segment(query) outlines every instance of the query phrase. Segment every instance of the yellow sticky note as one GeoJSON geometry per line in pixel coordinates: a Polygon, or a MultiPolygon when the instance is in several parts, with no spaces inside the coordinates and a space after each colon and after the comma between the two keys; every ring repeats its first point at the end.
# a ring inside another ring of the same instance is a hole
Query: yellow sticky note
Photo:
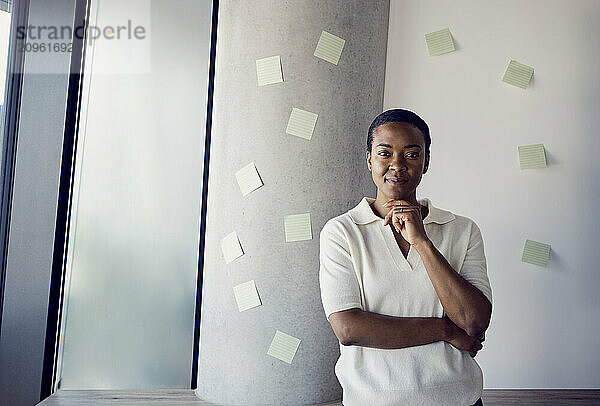
{"type": "Polygon", "coordinates": [[[290,364],[291,364],[299,345],[302,340],[299,339],[277,330],[275,335],[267,352],[268,355],[272,356],[290,364]]]}
{"type": "Polygon", "coordinates": [[[521,169],[532,169],[545,168],[547,167],[544,146],[543,144],[534,144],[532,145],[518,146],[519,160],[521,169]]]}
{"type": "Polygon", "coordinates": [[[254,280],[249,281],[238,285],[233,288],[236,301],[240,312],[256,307],[261,305],[260,299],[256,288],[254,280]]]}
{"type": "Polygon", "coordinates": [[[263,186],[263,183],[253,161],[236,172],[235,176],[243,196],[247,195],[251,192],[263,186]]]}
{"type": "Polygon", "coordinates": [[[296,108],[294,107],[291,112],[290,116],[286,130],[286,133],[309,140],[312,138],[318,115],[314,113],[296,108]]]}
{"type": "Polygon", "coordinates": [[[263,86],[265,85],[283,82],[283,78],[282,73],[280,57],[279,55],[260,59],[256,60],[257,76],[258,82],[258,86],[263,86]]]}
{"type": "Polygon", "coordinates": [[[445,29],[431,33],[425,34],[426,41],[428,48],[430,56],[437,56],[446,53],[450,52],[455,51],[455,47],[449,28],[445,28],[445,29]]]}
{"type": "Polygon", "coordinates": [[[284,223],[286,242],[292,242],[299,241],[308,240],[312,239],[312,234],[310,218],[310,213],[303,213],[305,214],[290,215],[284,216],[284,223]]]}
{"type": "Polygon", "coordinates": [[[222,250],[226,263],[229,263],[236,259],[244,254],[238,238],[237,233],[233,231],[221,240],[221,246],[222,250]]]}
{"type": "Polygon", "coordinates": [[[343,48],[345,44],[345,40],[326,31],[322,31],[321,35],[314,53],[314,56],[329,62],[336,65],[338,64],[343,48]]]}
{"type": "Polygon", "coordinates": [[[511,60],[506,70],[502,80],[507,83],[525,89],[527,88],[532,76],[534,72],[534,68],[520,63],[514,60],[511,60]]]}
{"type": "Polygon", "coordinates": [[[522,258],[522,262],[524,262],[540,266],[541,267],[546,267],[548,262],[551,247],[550,245],[534,241],[527,239],[523,251],[522,258]]]}

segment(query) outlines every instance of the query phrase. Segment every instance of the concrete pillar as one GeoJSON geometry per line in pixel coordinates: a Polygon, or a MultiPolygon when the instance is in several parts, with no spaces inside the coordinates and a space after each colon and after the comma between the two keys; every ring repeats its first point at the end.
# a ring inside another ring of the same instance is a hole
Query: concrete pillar
{"type": "Polygon", "coordinates": [[[197,396],[225,405],[309,405],[341,398],[341,389],[334,373],[334,366],[339,354],[339,343],[325,317],[321,302],[318,277],[319,263],[319,233],[325,222],[355,206],[363,196],[375,196],[375,189],[365,163],[366,134],[370,121],[382,110],[389,0],[282,1],[278,0],[221,0],[219,14],[205,258],[203,283],[198,383],[197,396]],[[292,106],[319,114],[312,140],[307,140],[285,133],[292,106]],[[313,240],[286,243],[283,218],[287,214],[311,213],[313,240]],[[312,56],[323,29],[346,40],[338,66],[312,56]],[[300,339],[301,343],[291,365],[266,354],[277,329],[300,339]],[[258,87],[255,60],[274,55],[281,55],[284,82],[258,87]],[[262,302],[261,306],[242,312],[238,311],[233,291],[233,286],[254,279],[262,302]],[[253,160],[265,185],[243,198],[236,181],[235,172],[253,160]],[[246,254],[227,265],[221,252],[220,240],[235,229],[246,254]]]}

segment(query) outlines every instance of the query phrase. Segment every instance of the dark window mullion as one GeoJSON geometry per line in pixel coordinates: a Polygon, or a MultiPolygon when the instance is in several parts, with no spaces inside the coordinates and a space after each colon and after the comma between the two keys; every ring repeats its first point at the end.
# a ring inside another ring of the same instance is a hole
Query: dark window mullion
{"type": "Polygon", "coordinates": [[[73,35],[71,61],[69,75],[61,165],[52,265],[43,365],[40,401],[51,395],[57,367],[57,352],[61,320],[61,313],[64,296],[64,274],[66,267],[68,239],[68,234],[72,201],[72,193],[76,151],[83,80],[83,71],[86,49],[85,45],[90,6],[91,0],[76,0],[73,33],[77,27],[83,27],[83,39],[73,35]]]}
{"type": "Polygon", "coordinates": [[[206,124],[204,150],[203,175],[202,188],[202,200],[200,216],[199,249],[199,257],[196,296],[195,316],[192,367],[191,389],[197,389],[198,362],[201,315],[202,289],[204,261],[205,238],[208,188],[211,135],[214,85],[218,16],[219,0],[212,0],[212,7],[211,34],[209,65],[206,117],[206,124]]]}

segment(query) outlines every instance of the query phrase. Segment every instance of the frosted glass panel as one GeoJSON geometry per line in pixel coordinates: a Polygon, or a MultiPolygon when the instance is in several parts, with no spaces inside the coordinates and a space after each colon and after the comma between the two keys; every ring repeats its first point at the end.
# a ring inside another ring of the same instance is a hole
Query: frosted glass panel
{"type": "Polygon", "coordinates": [[[198,256],[202,171],[210,37],[211,0],[98,0],[91,3],[90,24],[117,26],[130,20],[134,27],[141,22],[145,23],[146,41],[132,39],[121,48],[107,40],[88,43],[73,197],[58,364],[59,389],[132,389],[189,388],[191,379],[198,256]]]}

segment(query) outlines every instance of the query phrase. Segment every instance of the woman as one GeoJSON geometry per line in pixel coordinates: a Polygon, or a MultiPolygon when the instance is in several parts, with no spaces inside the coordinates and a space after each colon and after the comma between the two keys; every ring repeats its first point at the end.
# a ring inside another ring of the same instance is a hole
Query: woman
{"type": "Polygon", "coordinates": [[[340,342],[340,356],[334,368],[343,390],[343,406],[389,405],[482,405],[483,373],[474,358],[482,342],[491,317],[492,299],[481,233],[477,225],[470,219],[433,206],[428,198],[416,200],[416,189],[429,166],[431,141],[427,124],[413,112],[397,109],[384,112],[375,118],[368,131],[366,161],[377,189],[376,199],[366,197],[353,209],[328,221],[320,233],[320,282],[322,302],[327,318],[340,342]]]}

